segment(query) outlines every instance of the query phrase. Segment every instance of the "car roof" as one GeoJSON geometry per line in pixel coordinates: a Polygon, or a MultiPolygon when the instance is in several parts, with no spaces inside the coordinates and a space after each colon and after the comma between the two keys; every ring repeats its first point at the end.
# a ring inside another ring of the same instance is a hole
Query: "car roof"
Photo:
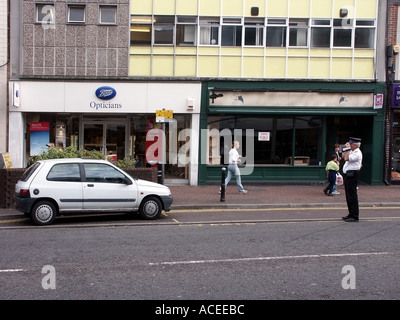
{"type": "Polygon", "coordinates": [[[109,161],[101,159],[97,159],[79,158],[58,158],[56,159],[51,159],[39,160],[38,162],[48,163],[57,162],[78,162],[80,163],[89,162],[110,163],[109,161]]]}

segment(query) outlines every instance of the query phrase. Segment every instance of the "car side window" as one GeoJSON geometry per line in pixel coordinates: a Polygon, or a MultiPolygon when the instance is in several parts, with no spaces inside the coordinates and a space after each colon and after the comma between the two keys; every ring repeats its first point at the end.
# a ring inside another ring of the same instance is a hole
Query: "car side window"
{"type": "Polygon", "coordinates": [[[50,169],[48,174],[47,176],[47,180],[52,181],[68,181],[77,182],[81,181],[79,166],[79,164],[75,163],[63,163],[61,164],[56,164],[50,169]]]}
{"type": "Polygon", "coordinates": [[[95,182],[116,183],[125,183],[125,176],[120,172],[114,168],[106,164],[91,163],[93,164],[84,164],[85,173],[86,177],[86,181],[91,182],[95,182]]]}

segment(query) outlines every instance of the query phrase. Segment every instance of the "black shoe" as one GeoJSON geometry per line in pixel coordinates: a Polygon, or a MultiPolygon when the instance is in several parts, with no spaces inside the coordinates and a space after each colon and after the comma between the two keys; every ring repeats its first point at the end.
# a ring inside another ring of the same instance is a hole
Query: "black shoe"
{"type": "Polygon", "coordinates": [[[327,195],[327,190],[323,189],[324,194],[327,195]]]}
{"type": "Polygon", "coordinates": [[[351,217],[348,216],[345,216],[341,218],[343,219],[341,220],[345,220],[351,217]]]}
{"type": "Polygon", "coordinates": [[[360,220],[357,218],[350,217],[344,220],[346,222],[357,222],[360,220]]]}

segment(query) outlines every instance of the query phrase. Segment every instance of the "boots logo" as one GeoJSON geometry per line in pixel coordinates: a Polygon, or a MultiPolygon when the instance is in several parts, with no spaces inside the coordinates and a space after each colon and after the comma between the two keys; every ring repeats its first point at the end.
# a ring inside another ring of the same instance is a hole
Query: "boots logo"
{"type": "Polygon", "coordinates": [[[107,86],[102,86],[97,89],[95,93],[98,98],[104,100],[109,100],[115,97],[117,93],[115,89],[111,87],[107,86]]]}

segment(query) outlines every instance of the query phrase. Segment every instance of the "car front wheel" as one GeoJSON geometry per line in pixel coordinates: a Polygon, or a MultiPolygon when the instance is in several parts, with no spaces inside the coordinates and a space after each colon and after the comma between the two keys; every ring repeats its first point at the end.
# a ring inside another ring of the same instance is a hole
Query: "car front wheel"
{"type": "Polygon", "coordinates": [[[162,211],[162,207],[161,203],[159,199],[155,197],[148,197],[150,198],[145,198],[142,202],[139,209],[139,213],[142,218],[147,220],[151,220],[156,219],[160,217],[162,211]]]}
{"type": "Polygon", "coordinates": [[[56,208],[51,202],[47,201],[41,201],[39,202],[33,206],[31,213],[31,217],[35,224],[38,225],[47,225],[52,223],[56,217],[57,213],[57,209],[56,208]]]}

